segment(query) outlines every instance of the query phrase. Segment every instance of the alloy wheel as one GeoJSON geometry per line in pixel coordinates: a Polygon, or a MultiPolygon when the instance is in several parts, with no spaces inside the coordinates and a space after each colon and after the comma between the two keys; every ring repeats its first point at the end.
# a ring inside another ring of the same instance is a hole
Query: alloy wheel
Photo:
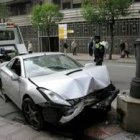
{"type": "Polygon", "coordinates": [[[28,123],[31,124],[31,125],[34,129],[39,130],[43,128],[43,118],[39,109],[30,98],[26,98],[23,102],[22,110],[25,118],[28,123]]]}

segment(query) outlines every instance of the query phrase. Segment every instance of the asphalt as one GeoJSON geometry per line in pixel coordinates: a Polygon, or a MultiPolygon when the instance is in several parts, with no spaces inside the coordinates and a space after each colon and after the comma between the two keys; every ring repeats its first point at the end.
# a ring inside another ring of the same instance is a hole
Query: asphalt
{"type": "MultiPolygon", "coordinates": [[[[71,140],[71,138],[65,138],[61,136],[54,136],[55,134],[48,132],[40,131],[40,132],[33,129],[33,128],[26,124],[21,123],[14,121],[12,121],[8,119],[3,116],[4,117],[0,117],[0,140],[71,140]]],[[[86,129],[84,133],[89,137],[84,139],[83,140],[140,140],[140,134],[131,133],[127,132],[120,127],[118,123],[114,122],[115,119],[116,121],[116,113],[114,113],[115,109],[112,114],[109,115],[110,118],[106,119],[106,121],[102,122],[105,124],[91,126],[91,127],[86,129]]],[[[105,62],[120,63],[136,63],[135,58],[134,56],[130,56],[129,58],[120,58],[120,56],[118,55],[113,55],[112,58],[112,60],[108,60],[108,56],[106,57],[105,58],[105,62]]],[[[81,53],[74,56],[71,53],[67,54],[77,60],[84,61],[89,61],[93,62],[93,58],[91,57],[87,54],[83,54],[81,53]]],[[[77,137],[75,140],[81,140],[83,139],[77,137]]]]}

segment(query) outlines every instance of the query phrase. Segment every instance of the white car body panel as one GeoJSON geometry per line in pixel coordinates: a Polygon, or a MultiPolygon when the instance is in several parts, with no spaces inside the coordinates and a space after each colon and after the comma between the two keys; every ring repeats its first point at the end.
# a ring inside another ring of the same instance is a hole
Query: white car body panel
{"type": "Polygon", "coordinates": [[[40,87],[43,87],[52,91],[58,94],[64,98],[65,99],[70,99],[79,98],[84,96],[96,90],[102,89],[106,87],[110,84],[110,80],[108,72],[106,66],[100,66],[96,67],[91,67],[85,68],[81,71],[76,72],[69,74],[71,75],[65,75],[69,72],[60,72],[44,76],[34,77],[31,78],[32,81],[40,87]]]}

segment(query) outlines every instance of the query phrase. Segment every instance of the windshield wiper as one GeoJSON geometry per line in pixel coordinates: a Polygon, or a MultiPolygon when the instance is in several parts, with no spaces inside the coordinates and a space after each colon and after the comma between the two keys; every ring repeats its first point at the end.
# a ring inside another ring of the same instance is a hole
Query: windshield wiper
{"type": "Polygon", "coordinates": [[[82,69],[77,69],[79,70],[75,70],[68,73],[65,75],[69,75],[76,72],[82,71],[82,69]]]}
{"type": "Polygon", "coordinates": [[[50,66],[47,68],[54,69],[62,69],[66,70],[67,68],[59,66],[50,66]]]}

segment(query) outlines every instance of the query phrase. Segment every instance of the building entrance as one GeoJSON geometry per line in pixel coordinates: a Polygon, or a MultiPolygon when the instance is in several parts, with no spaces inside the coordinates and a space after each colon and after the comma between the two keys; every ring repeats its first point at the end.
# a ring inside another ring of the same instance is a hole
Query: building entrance
{"type": "Polygon", "coordinates": [[[48,42],[48,37],[41,37],[41,42],[42,48],[41,46],[42,50],[41,51],[45,52],[52,51],[50,52],[55,52],[59,51],[59,38],[57,37],[50,37],[50,50],[49,47],[49,42],[48,44],[49,40],[48,42]]]}

